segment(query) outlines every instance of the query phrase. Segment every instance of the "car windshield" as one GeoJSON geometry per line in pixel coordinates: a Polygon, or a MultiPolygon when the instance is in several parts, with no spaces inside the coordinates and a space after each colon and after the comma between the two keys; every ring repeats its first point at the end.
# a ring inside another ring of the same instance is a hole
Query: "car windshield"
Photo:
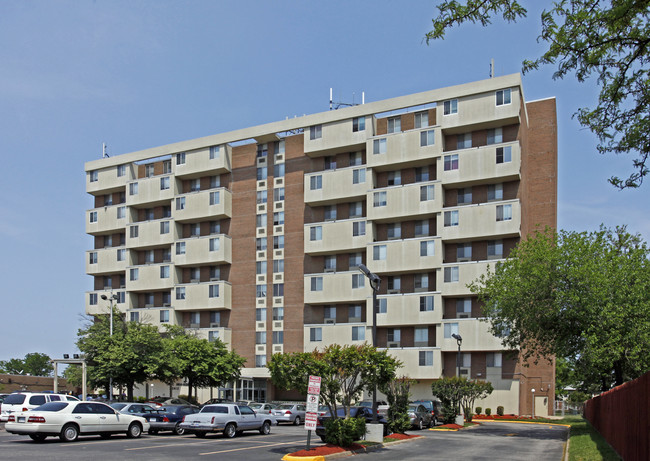
{"type": "Polygon", "coordinates": [[[65,408],[69,405],[67,402],[62,402],[58,401],[56,402],[49,402],[42,405],[34,409],[34,411],[47,412],[57,412],[65,408]]]}
{"type": "Polygon", "coordinates": [[[418,406],[412,405],[410,407],[409,405],[408,411],[411,412],[415,412],[417,407],[418,406]]]}
{"type": "Polygon", "coordinates": [[[217,405],[210,405],[206,406],[201,409],[201,413],[215,413],[228,414],[228,407],[217,405]]]}
{"type": "Polygon", "coordinates": [[[285,410],[289,410],[293,409],[294,405],[290,404],[283,404],[278,407],[278,409],[285,410]]]}

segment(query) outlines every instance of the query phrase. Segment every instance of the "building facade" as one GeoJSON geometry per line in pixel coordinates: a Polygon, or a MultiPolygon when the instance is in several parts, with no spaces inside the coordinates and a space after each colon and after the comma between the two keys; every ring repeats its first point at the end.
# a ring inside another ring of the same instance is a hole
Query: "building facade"
{"type": "Polygon", "coordinates": [[[85,301],[87,315],[109,312],[100,295],[112,290],[127,319],[162,325],[179,324],[208,339],[219,338],[248,360],[241,380],[232,387],[238,398],[267,400],[291,397],[269,384],[266,363],[274,353],[308,351],[334,343],[359,344],[372,341],[372,290],[358,266],[361,262],[382,278],[378,299],[377,344],[404,362],[400,373],[417,380],[413,397],[430,398],[432,380],[457,374],[457,343],[452,334],[462,335],[461,375],[492,381],[496,391],[481,406],[503,405],[507,413],[540,414],[552,412],[554,396],[554,364],[542,363],[524,368],[514,352],[506,351],[481,318],[481,307],[466,285],[502,258],[537,226],[556,226],[557,192],[557,131],[554,98],[526,103],[519,74],[515,74],[252,127],[86,163],[86,187],[94,202],[86,217],[86,232],[94,238],[94,247],[86,254],[86,271],[95,282],[85,301]]]}

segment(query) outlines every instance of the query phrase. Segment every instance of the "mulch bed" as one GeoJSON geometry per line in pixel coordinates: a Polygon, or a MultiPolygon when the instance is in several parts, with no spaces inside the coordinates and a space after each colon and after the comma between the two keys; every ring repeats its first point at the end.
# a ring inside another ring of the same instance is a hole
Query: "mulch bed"
{"type": "Polygon", "coordinates": [[[447,424],[439,426],[437,426],[437,428],[450,429],[461,429],[465,426],[463,426],[455,424],[451,423],[453,424],[447,424]]]}
{"type": "Polygon", "coordinates": [[[302,450],[289,454],[292,456],[300,457],[303,456],[323,456],[330,455],[336,453],[341,453],[346,451],[363,450],[365,447],[359,444],[353,444],[350,446],[345,448],[330,444],[326,444],[326,445],[318,447],[312,448],[309,450],[302,450]]]}
{"type": "Polygon", "coordinates": [[[420,437],[422,436],[417,435],[412,435],[395,433],[385,437],[385,438],[398,440],[402,440],[420,437]]]}

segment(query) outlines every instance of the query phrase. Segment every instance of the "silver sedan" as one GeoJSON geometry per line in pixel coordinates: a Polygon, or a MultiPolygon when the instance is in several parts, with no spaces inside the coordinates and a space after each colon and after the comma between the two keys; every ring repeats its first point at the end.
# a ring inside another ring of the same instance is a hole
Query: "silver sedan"
{"type": "Polygon", "coordinates": [[[278,423],[283,422],[287,422],[291,423],[295,425],[299,425],[305,420],[306,406],[303,404],[281,404],[271,411],[271,415],[275,416],[278,423]]]}

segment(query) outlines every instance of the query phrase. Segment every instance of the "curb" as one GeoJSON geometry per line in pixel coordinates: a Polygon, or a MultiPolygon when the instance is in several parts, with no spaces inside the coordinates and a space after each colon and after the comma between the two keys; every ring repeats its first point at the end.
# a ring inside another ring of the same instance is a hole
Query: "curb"
{"type": "Polygon", "coordinates": [[[416,440],[417,440],[423,436],[418,436],[412,438],[392,441],[390,442],[384,442],[380,444],[368,446],[361,449],[340,452],[327,455],[307,456],[293,456],[288,454],[281,458],[282,461],[321,461],[352,456],[363,453],[367,453],[380,450],[389,446],[416,440]]]}
{"type": "Polygon", "coordinates": [[[480,419],[474,420],[473,418],[472,422],[477,423],[489,422],[502,423],[509,423],[526,424],[549,425],[556,426],[571,427],[570,425],[557,423],[537,422],[524,421],[508,420],[494,420],[480,419]]]}

